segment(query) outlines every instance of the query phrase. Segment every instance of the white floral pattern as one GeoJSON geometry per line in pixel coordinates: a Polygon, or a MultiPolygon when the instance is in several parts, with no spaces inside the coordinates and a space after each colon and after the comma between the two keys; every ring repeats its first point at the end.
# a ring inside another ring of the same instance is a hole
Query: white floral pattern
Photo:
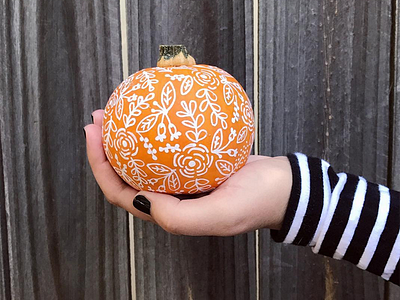
{"type": "Polygon", "coordinates": [[[135,136],[132,132],[126,130],[126,128],[121,128],[117,131],[115,139],[115,149],[120,153],[122,158],[126,160],[128,160],[131,156],[135,156],[138,152],[138,148],[136,147],[137,141],[136,137],[135,136]]]}
{"type": "Polygon", "coordinates": [[[103,125],[103,145],[108,159],[121,178],[135,189],[177,194],[206,192],[214,188],[231,176],[245,164],[250,153],[254,137],[254,120],[251,105],[242,87],[230,74],[216,67],[203,65],[144,69],[132,75],[119,85],[110,98],[105,110],[103,125]]]}
{"type": "Polygon", "coordinates": [[[173,161],[174,166],[178,169],[182,176],[189,178],[196,178],[202,175],[206,174],[213,162],[213,156],[209,154],[209,150],[203,145],[189,144],[179,153],[175,154],[173,161]]]}

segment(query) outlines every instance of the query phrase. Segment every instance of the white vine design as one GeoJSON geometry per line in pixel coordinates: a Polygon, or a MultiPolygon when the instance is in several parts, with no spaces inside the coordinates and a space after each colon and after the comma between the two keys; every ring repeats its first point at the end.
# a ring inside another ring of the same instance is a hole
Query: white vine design
{"type": "Polygon", "coordinates": [[[164,86],[162,90],[161,97],[161,104],[156,101],[153,102],[153,107],[151,110],[151,114],[147,116],[141,120],[137,127],[137,132],[141,134],[145,133],[151,130],[156,124],[157,124],[157,134],[155,141],[163,142],[166,138],[167,128],[170,135],[170,140],[178,139],[181,134],[177,129],[177,128],[171,121],[168,114],[175,102],[176,98],[176,92],[174,86],[171,82],[167,82],[164,86]],[[161,120],[158,124],[156,123],[161,115],[161,120]]]}
{"type": "Polygon", "coordinates": [[[182,123],[185,126],[191,128],[191,130],[187,130],[185,134],[189,140],[195,143],[199,142],[207,137],[207,131],[204,129],[200,129],[203,125],[205,121],[204,114],[199,114],[195,116],[197,105],[196,101],[191,100],[188,105],[185,101],[181,101],[181,105],[184,111],[178,111],[176,116],[183,118],[189,118],[189,120],[183,120],[182,123]]]}
{"type": "Polygon", "coordinates": [[[223,129],[227,129],[228,126],[226,120],[228,116],[226,113],[221,111],[221,106],[216,103],[218,98],[214,92],[206,88],[205,89],[201,89],[197,91],[196,95],[199,99],[203,99],[199,107],[200,111],[204,113],[208,108],[210,108],[212,112],[211,113],[211,123],[213,127],[217,126],[219,120],[223,129]]]}

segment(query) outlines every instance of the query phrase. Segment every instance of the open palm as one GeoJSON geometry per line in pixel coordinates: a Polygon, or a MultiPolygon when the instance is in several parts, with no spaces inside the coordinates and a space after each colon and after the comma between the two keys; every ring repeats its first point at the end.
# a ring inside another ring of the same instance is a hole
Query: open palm
{"type": "Polygon", "coordinates": [[[286,157],[250,156],[246,165],[217,188],[207,195],[182,200],[170,195],[135,190],[124,182],[115,172],[106,157],[102,145],[101,132],[101,126],[104,113],[102,109],[92,113],[94,123],[85,127],[87,151],[88,159],[97,182],[110,203],[119,206],[137,217],[157,224],[167,231],[175,234],[190,235],[206,235],[227,236],[234,235],[265,227],[276,229],[280,228],[289,198],[292,181],[292,177],[290,165],[286,157]],[[150,215],[137,210],[132,204],[133,199],[139,195],[143,196],[151,203],[150,215]]]}

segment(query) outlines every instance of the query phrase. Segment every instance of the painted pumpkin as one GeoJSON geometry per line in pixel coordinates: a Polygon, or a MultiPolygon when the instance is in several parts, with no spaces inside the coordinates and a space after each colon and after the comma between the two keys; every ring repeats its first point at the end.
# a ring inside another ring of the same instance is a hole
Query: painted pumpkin
{"type": "Polygon", "coordinates": [[[132,75],[120,84],[112,94],[105,108],[103,124],[103,144],[108,160],[122,179],[135,189],[173,194],[191,194],[204,192],[214,189],[242,167],[246,162],[250,153],[254,135],[254,122],[251,104],[243,88],[231,75],[219,68],[207,65],[196,65],[194,59],[188,54],[183,46],[160,46],[161,57],[156,67],[142,70],[132,75]]]}

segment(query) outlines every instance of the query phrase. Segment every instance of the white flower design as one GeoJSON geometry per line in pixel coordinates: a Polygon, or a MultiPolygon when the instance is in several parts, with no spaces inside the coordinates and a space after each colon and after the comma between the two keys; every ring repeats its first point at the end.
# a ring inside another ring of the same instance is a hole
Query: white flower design
{"type": "Polygon", "coordinates": [[[130,156],[134,156],[138,153],[138,148],[136,147],[137,141],[136,137],[135,136],[132,132],[128,131],[124,128],[121,128],[117,131],[115,141],[115,146],[116,150],[120,153],[122,158],[126,160],[128,160],[130,156]]]}
{"type": "Polygon", "coordinates": [[[242,118],[243,122],[247,125],[248,125],[250,129],[254,128],[254,123],[253,112],[251,106],[247,103],[243,103],[241,104],[242,118]]]}
{"type": "Polygon", "coordinates": [[[220,83],[218,77],[212,72],[206,69],[201,69],[200,71],[196,72],[194,78],[197,83],[202,86],[208,86],[209,88],[215,90],[220,83]]]}
{"type": "Polygon", "coordinates": [[[209,150],[203,145],[197,145],[192,143],[183,148],[182,152],[178,153],[174,156],[174,166],[178,168],[180,173],[184,176],[188,178],[195,178],[202,175],[206,174],[211,165],[212,165],[213,159],[212,155],[210,155],[209,150]]]}

